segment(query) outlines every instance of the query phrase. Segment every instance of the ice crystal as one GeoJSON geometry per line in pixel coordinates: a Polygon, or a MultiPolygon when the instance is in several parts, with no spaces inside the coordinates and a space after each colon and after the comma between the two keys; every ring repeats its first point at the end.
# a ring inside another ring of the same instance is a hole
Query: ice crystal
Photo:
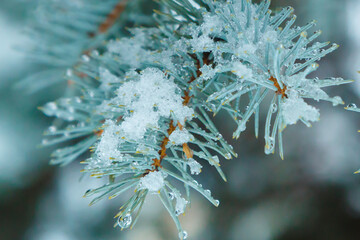
{"type": "Polygon", "coordinates": [[[151,172],[145,176],[141,178],[141,179],[139,183],[139,189],[147,189],[151,192],[158,192],[163,186],[164,188],[164,175],[162,172],[158,171],[156,172],[151,172]]]}
{"type": "Polygon", "coordinates": [[[185,143],[187,143],[194,140],[193,134],[192,136],[188,131],[189,130],[184,129],[180,130],[181,129],[176,129],[169,137],[170,142],[173,144],[177,145],[181,145],[185,143]]]}
{"type": "Polygon", "coordinates": [[[313,121],[311,122],[318,121],[320,116],[320,115],[319,111],[315,108],[309,105],[300,97],[295,94],[288,94],[288,98],[281,102],[282,116],[283,123],[286,125],[296,124],[298,120],[302,119],[307,122],[313,121]]]}
{"type": "Polygon", "coordinates": [[[180,91],[175,83],[164,75],[159,69],[150,68],[143,71],[140,75],[138,81],[132,81],[124,83],[117,91],[118,96],[115,102],[122,105],[125,105],[130,112],[124,119],[120,127],[126,137],[135,140],[142,139],[148,127],[158,128],[158,123],[161,117],[169,117],[172,113],[175,119],[184,125],[185,119],[191,120],[194,114],[193,110],[187,106],[183,106],[180,91]]]}
{"type": "Polygon", "coordinates": [[[107,120],[102,128],[104,129],[100,140],[97,144],[94,158],[91,162],[91,167],[106,167],[110,166],[113,160],[120,161],[122,160],[123,156],[119,149],[120,144],[124,143],[119,134],[119,130],[121,129],[117,126],[115,122],[111,120],[107,120]]]}
{"type": "Polygon", "coordinates": [[[201,172],[201,168],[202,168],[201,164],[197,162],[197,161],[193,159],[189,159],[188,162],[188,164],[190,168],[191,174],[193,174],[197,175],[201,172]]]}
{"type": "Polygon", "coordinates": [[[176,193],[175,196],[176,201],[175,210],[176,215],[180,215],[180,214],[184,213],[186,206],[188,202],[188,201],[181,197],[182,196],[178,193],[176,193]]]}

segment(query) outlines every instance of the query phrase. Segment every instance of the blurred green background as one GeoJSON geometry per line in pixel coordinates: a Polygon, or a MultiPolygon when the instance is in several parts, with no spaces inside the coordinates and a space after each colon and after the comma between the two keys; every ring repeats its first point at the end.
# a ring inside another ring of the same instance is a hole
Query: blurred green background
{"type": "MultiPolygon", "coordinates": [[[[222,167],[229,180],[224,184],[213,168],[207,168],[199,176],[199,182],[211,189],[213,194],[221,203],[220,208],[215,208],[197,194],[193,194],[193,203],[181,220],[191,239],[208,240],[298,240],[303,239],[320,240],[358,239],[360,235],[360,176],[352,173],[360,168],[360,127],[359,114],[345,111],[342,106],[334,107],[326,103],[315,103],[321,110],[321,121],[310,128],[300,125],[288,127],[284,135],[285,157],[283,162],[277,155],[267,156],[263,153],[264,139],[255,139],[251,127],[237,142],[232,142],[239,157],[230,161],[223,161],[222,167]]],[[[13,84],[42,67],[29,61],[21,51],[29,42],[23,30],[34,7],[31,1],[0,0],[0,240],[90,240],[94,239],[109,240],[115,239],[128,240],[163,240],[176,239],[177,235],[174,224],[156,196],[151,196],[147,201],[140,219],[134,230],[121,232],[112,227],[116,210],[121,204],[123,197],[101,202],[91,207],[87,205],[90,199],[81,198],[86,189],[102,184],[99,180],[86,178],[80,181],[81,166],[76,162],[64,168],[47,165],[51,149],[38,148],[42,133],[52,121],[35,108],[63,94],[61,84],[29,96],[23,89],[14,89],[13,84]]],[[[314,19],[319,20],[316,29],[323,29],[322,41],[331,41],[340,44],[341,48],[321,61],[319,70],[315,74],[321,78],[334,76],[357,80],[352,84],[327,90],[332,95],[340,95],[348,103],[360,104],[360,57],[360,0],[273,0],[272,9],[289,5],[294,6],[298,25],[302,25],[314,19]]],[[[219,114],[216,120],[220,130],[230,143],[235,125],[219,114]]]]}

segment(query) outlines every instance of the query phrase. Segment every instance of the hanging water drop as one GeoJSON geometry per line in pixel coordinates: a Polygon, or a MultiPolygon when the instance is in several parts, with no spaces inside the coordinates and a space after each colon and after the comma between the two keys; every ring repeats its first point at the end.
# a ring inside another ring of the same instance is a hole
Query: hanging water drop
{"type": "Polygon", "coordinates": [[[241,132],[242,132],[246,130],[246,124],[242,122],[239,126],[240,133],[241,132]]]}
{"type": "Polygon", "coordinates": [[[357,105],[354,103],[352,103],[348,105],[347,108],[357,108],[357,105]]]}
{"type": "Polygon", "coordinates": [[[136,161],[133,161],[131,164],[131,165],[133,168],[137,168],[139,165],[140,164],[136,161]]]}
{"type": "Polygon", "coordinates": [[[206,188],[205,193],[210,196],[211,194],[211,192],[208,188],[207,190],[206,188]]]}
{"type": "Polygon", "coordinates": [[[273,152],[275,145],[275,141],[273,137],[269,137],[266,142],[265,150],[265,154],[269,155],[270,154],[273,152]]]}
{"type": "Polygon", "coordinates": [[[99,56],[99,51],[95,50],[92,51],[92,56],[96,56],[94,57],[99,56]]]}
{"type": "Polygon", "coordinates": [[[57,110],[57,104],[54,102],[50,102],[46,104],[45,107],[49,109],[50,110],[57,110]]]}
{"type": "Polygon", "coordinates": [[[82,60],[85,62],[89,62],[90,60],[89,56],[85,55],[82,55],[82,60]]]}
{"type": "Polygon", "coordinates": [[[72,113],[76,112],[75,111],[74,107],[71,106],[67,108],[68,112],[72,113]]]}
{"type": "Polygon", "coordinates": [[[173,200],[175,198],[175,194],[172,192],[171,192],[168,194],[170,199],[173,200]]]}
{"type": "Polygon", "coordinates": [[[188,235],[189,234],[185,231],[183,231],[179,233],[179,238],[182,240],[183,240],[187,239],[188,235]]]}
{"type": "Polygon", "coordinates": [[[73,76],[73,72],[72,69],[67,69],[66,72],[66,76],[68,77],[72,77],[73,76]]]}
{"type": "Polygon", "coordinates": [[[50,133],[52,133],[56,132],[57,128],[54,126],[50,126],[48,129],[49,134],[50,133]]]}
{"type": "Polygon", "coordinates": [[[130,225],[132,221],[132,217],[131,217],[130,213],[127,213],[124,217],[120,216],[118,219],[118,224],[122,229],[124,228],[128,228],[130,225]]]}
{"type": "Polygon", "coordinates": [[[82,101],[80,97],[75,97],[75,102],[77,103],[81,103],[82,101]]]}
{"type": "Polygon", "coordinates": [[[273,113],[277,112],[278,107],[276,103],[273,103],[271,106],[271,112],[273,113]]]}

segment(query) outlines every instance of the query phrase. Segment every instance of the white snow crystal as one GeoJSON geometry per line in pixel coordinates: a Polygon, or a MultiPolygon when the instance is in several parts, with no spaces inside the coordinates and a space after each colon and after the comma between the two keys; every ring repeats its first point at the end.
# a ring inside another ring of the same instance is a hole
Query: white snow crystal
{"type": "Polygon", "coordinates": [[[245,44],[243,45],[237,49],[237,53],[241,55],[244,53],[250,54],[254,54],[258,48],[259,47],[257,47],[253,44],[245,44]]]}
{"type": "Polygon", "coordinates": [[[155,158],[159,158],[160,157],[158,153],[159,152],[154,149],[150,147],[146,146],[143,144],[139,144],[137,147],[136,152],[139,153],[146,155],[151,155],[157,157],[155,158]]]}
{"type": "Polygon", "coordinates": [[[243,79],[252,79],[253,77],[253,73],[252,69],[249,68],[245,65],[240,62],[235,62],[237,63],[233,63],[233,68],[232,72],[240,78],[243,79]]]}
{"type": "Polygon", "coordinates": [[[122,38],[118,40],[114,41],[110,41],[107,47],[109,52],[119,55],[121,62],[125,63],[134,68],[139,68],[141,60],[149,56],[149,51],[145,49],[147,38],[145,32],[140,29],[134,29],[133,32],[134,36],[131,38],[122,38]]]}
{"type": "Polygon", "coordinates": [[[210,49],[214,47],[214,43],[212,39],[208,36],[206,35],[202,35],[199,37],[194,37],[193,35],[193,39],[189,40],[190,43],[194,51],[199,51],[201,52],[205,50],[210,49]]]}
{"type": "Polygon", "coordinates": [[[180,215],[180,214],[184,213],[186,206],[188,202],[188,201],[181,197],[180,193],[176,193],[175,196],[176,200],[175,211],[176,215],[180,215]]]}
{"type": "Polygon", "coordinates": [[[198,70],[200,70],[202,74],[201,73],[201,78],[205,80],[206,80],[210,79],[214,77],[217,71],[217,69],[216,69],[211,66],[205,64],[198,70]]]}
{"type": "Polygon", "coordinates": [[[189,159],[188,164],[189,165],[191,174],[193,174],[198,175],[201,171],[202,165],[193,159],[189,159]]]}
{"type": "Polygon", "coordinates": [[[175,129],[177,130],[173,131],[169,137],[170,143],[174,144],[175,145],[181,145],[185,143],[187,143],[193,140],[194,138],[192,134],[190,134],[185,128],[181,130],[179,129],[175,129]]]}
{"type": "Polygon", "coordinates": [[[164,185],[164,175],[163,173],[159,171],[154,171],[156,172],[150,172],[145,176],[140,179],[139,188],[140,189],[147,189],[151,192],[156,192],[160,190],[164,185]]]}
{"type": "Polygon", "coordinates": [[[116,76],[111,73],[108,69],[101,67],[99,69],[100,79],[102,83],[99,88],[105,91],[109,90],[111,88],[110,84],[113,83],[119,83],[120,81],[120,79],[116,76]]]}
{"type": "Polygon", "coordinates": [[[202,31],[204,34],[208,34],[212,32],[218,32],[222,30],[222,23],[221,18],[215,15],[207,14],[205,15],[204,16],[204,22],[200,27],[202,31]]]}
{"type": "Polygon", "coordinates": [[[209,160],[209,164],[213,166],[218,165],[219,165],[219,161],[220,163],[218,156],[214,155],[216,156],[212,156],[209,160]]]}
{"type": "Polygon", "coordinates": [[[125,136],[126,137],[134,140],[138,140],[143,138],[147,128],[157,128],[159,119],[163,117],[169,118],[171,113],[175,121],[179,121],[183,125],[186,119],[189,120],[193,118],[194,113],[193,109],[183,105],[182,102],[181,93],[176,84],[170,79],[165,76],[165,74],[158,69],[152,68],[148,68],[141,72],[138,82],[135,80],[124,83],[117,91],[118,95],[117,103],[120,105],[125,105],[127,109],[129,109],[131,113],[125,117],[120,127],[125,136]]]}
{"type": "Polygon", "coordinates": [[[282,112],[281,110],[283,120],[285,125],[289,125],[294,124],[301,118],[305,120],[306,121],[310,121],[314,122],[319,120],[320,116],[319,110],[307,104],[303,99],[299,97],[294,94],[288,94],[289,97],[282,102],[281,104],[282,112]]]}
{"type": "Polygon", "coordinates": [[[97,145],[95,153],[95,157],[93,159],[91,163],[92,167],[103,167],[110,166],[113,160],[120,161],[122,160],[123,156],[119,150],[119,146],[123,141],[118,133],[119,131],[119,126],[117,126],[115,122],[111,120],[107,120],[104,124],[104,130],[101,136],[101,138],[97,145]]]}

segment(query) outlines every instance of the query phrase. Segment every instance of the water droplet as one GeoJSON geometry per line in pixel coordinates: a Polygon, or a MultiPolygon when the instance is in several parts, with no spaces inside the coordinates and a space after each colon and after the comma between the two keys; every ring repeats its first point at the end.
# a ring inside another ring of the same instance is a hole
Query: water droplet
{"type": "Polygon", "coordinates": [[[278,112],[277,111],[278,107],[276,103],[274,103],[271,105],[271,109],[272,113],[278,112]]]}
{"type": "Polygon", "coordinates": [[[49,133],[53,133],[56,132],[57,128],[54,126],[50,126],[48,129],[49,133]]]}
{"type": "Polygon", "coordinates": [[[211,191],[208,189],[206,191],[205,189],[205,193],[208,195],[211,195],[211,191]]]}
{"type": "Polygon", "coordinates": [[[75,111],[74,107],[68,107],[68,109],[67,109],[70,113],[74,113],[75,111]]]}
{"type": "Polygon", "coordinates": [[[45,145],[49,142],[48,141],[47,139],[43,139],[42,142],[43,145],[45,145]]]}
{"type": "Polygon", "coordinates": [[[172,192],[171,192],[168,194],[170,199],[173,200],[175,198],[175,194],[172,192]]]}
{"type": "Polygon", "coordinates": [[[72,77],[73,76],[73,72],[72,69],[67,69],[66,72],[66,76],[68,77],[72,77]]]}
{"type": "Polygon", "coordinates": [[[95,50],[92,51],[92,56],[99,56],[99,51],[95,50]]]}
{"type": "Polygon", "coordinates": [[[242,123],[239,125],[239,129],[241,133],[242,132],[246,130],[246,124],[244,123],[242,123]]]}
{"type": "Polygon", "coordinates": [[[89,62],[90,60],[89,56],[85,55],[82,55],[82,60],[85,62],[89,62]]]}
{"type": "Polygon", "coordinates": [[[215,200],[216,207],[217,206],[219,206],[220,202],[219,200],[215,200]]]}
{"type": "Polygon", "coordinates": [[[226,153],[225,156],[226,159],[231,159],[232,157],[230,153],[226,153]]]}
{"type": "Polygon", "coordinates": [[[265,154],[271,154],[273,152],[275,145],[275,139],[273,137],[269,137],[266,142],[265,150],[265,154]]]}
{"type": "Polygon", "coordinates": [[[74,119],[74,117],[72,116],[68,116],[67,119],[69,121],[73,121],[74,119]]]}
{"type": "Polygon", "coordinates": [[[139,165],[140,164],[136,161],[134,161],[131,163],[132,167],[138,167],[139,165]]]}
{"type": "Polygon", "coordinates": [[[187,239],[188,235],[189,234],[185,231],[183,231],[179,233],[179,238],[182,240],[183,240],[187,239]]]}
{"type": "Polygon", "coordinates": [[[132,221],[132,217],[131,217],[130,213],[127,213],[124,217],[120,216],[118,219],[118,225],[122,228],[128,228],[130,225],[132,221]]]}
{"type": "Polygon", "coordinates": [[[74,99],[76,103],[81,103],[82,101],[80,97],[75,97],[75,99],[74,99]]]}
{"type": "Polygon", "coordinates": [[[347,108],[357,108],[357,105],[354,103],[352,103],[348,105],[347,108]]]}
{"type": "Polygon", "coordinates": [[[50,109],[51,110],[56,110],[57,108],[57,104],[54,102],[50,102],[46,104],[46,107],[50,109]]]}

